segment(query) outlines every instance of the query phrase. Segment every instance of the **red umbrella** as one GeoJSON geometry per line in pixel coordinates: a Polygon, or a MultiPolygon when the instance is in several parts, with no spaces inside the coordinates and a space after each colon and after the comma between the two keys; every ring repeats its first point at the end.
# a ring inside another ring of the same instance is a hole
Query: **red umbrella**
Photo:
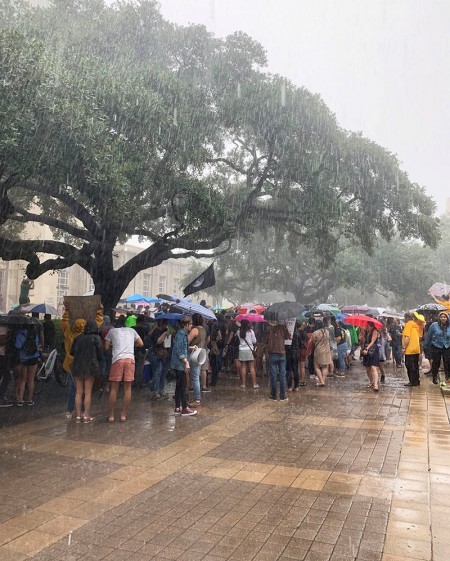
{"type": "Polygon", "coordinates": [[[241,314],[235,317],[235,321],[238,321],[247,320],[253,323],[265,322],[266,321],[262,315],[260,314],[250,313],[248,314],[241,314]]]}
{"type": "Polygon", "coordinates": [[[383,328],[383,324],[379,321],[369,316],[361,315],[347,315],[343,321],[347,324],[353,325],[354,326],[361,327],[365,328],[369,322],[373,323],[377,329],[383,328]]]}

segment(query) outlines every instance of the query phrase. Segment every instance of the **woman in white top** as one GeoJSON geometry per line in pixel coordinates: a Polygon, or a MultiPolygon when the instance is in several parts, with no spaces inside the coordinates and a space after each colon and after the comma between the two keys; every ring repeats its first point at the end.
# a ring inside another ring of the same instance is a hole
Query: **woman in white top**
{"type": "Polygon", "coordinates": [[[237,333],[239,340],[239,357],[242,383],[241,388],[245,389],[246,385],[246,380],[247,368],[249,372],[253,383],[253,389],[260,388],[256,381],[255,360],[253,352],[256,351],[256,337],[250,322],[247,320],[242,320],[240,329],[237,333]]]}

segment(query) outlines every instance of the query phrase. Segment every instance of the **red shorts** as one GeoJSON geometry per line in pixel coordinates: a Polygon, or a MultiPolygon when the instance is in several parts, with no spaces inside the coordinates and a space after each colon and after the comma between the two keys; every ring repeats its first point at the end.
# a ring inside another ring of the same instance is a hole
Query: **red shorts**
{"type": "Polygon", "coordinates": [[[109,377],[109,381],[114,382],[119,382],[121,381],[130,382],[134,381],[135,369],[135,363],[133,359],[119,359],[112,364],[110,370],[109,377]]]}

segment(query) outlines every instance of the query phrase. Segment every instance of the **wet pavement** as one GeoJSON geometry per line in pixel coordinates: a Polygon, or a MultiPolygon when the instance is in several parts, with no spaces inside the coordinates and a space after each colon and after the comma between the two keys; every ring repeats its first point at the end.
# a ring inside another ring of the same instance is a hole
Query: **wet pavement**
{"type": "Polygon", "coordinates": [[[128,422],[106,423],[106,397],[93,401],[97,422],[83,426],[65,418],[65,390],[49,387],[34,408],[0,409],[0,561],[95,561],[147,561],[151,560],[258,561],[399,561],[422,560],[447,561],[450,557],[450,430],[445,397],[424,375],[420,387],[404,388],[405,372],[387,368],[387,381],[377,394],[366,387],[367,378],[356,362],[347,377],[331,379],[326,388],[316,388],[312,379],[297,393],[289,393],[289,402],[270,402],[266,377],[259,390],[241,389],[237,380],[224,376],[212,393],[202,395],[202,409],[196,417],[174,417],[172,400],[153,402],[146,390],[136,391],[128,422]]]}

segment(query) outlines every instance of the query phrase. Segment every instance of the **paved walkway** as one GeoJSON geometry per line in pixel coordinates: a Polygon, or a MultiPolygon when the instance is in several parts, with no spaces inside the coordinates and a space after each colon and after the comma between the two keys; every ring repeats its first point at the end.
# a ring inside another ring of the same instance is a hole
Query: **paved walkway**
{"type": "MultiPolygon", "coordinates": [[[[64,412],[5,428],[0,432],[0,561],[95,561],[148,561],[152,560],[213,561],[351,561],[398,561],[423,560],[448,561],[450,555],[450,430],[446,405],[440,391],[424,376],[420,388],[403,388],[404,373],[388,373],[387,382],[378,394],[365,388],[366,377],[358,365],[345,379],[333,379],[326,388],[316,388],[311,384],[290,396],[289,403],[269,402],[267,389],[241,391],[236,380],[225,379],[215,392],[205,395],[202,412],[196,417],[173,417],[171,402],[149,402],[147,393],[137,394],[128,422],[107,424],[105,402],[96,404],[101,420],[89,426],[63,419],[64,412]]],[[[12,412],[0,410],[4,417],[12,412]]]]}

